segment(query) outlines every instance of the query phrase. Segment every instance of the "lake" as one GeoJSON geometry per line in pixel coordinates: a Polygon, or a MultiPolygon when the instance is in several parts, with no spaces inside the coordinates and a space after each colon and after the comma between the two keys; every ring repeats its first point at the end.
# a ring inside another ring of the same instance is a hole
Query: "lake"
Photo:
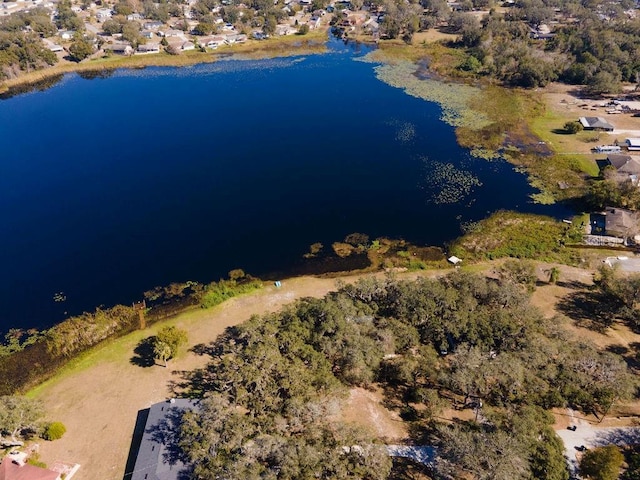
{"type": "Polygon", "coordinates": [[[256,275],[292,271],[313,242],[332,243],[353,232],[404,239],[422,245],[440,245],[459,236],[461,223],[478,220],[501,208],[560,216],[568,213],[560,207],[544,207],[530,202],[527,180],[506,162],[475,159],[457,145],[452,127],[440,121],[440,107],[378,81],[371,64],[353,60],[368,50],[330,40],[330,53],[270,60],[227,60],[189,67],[115,71],[109,78],[87,80],[73,73],[48,90],[19,95],[0,102],[0,210],[2,217],[0,259],[0,331],[13,327],[46,327],[70,314],[139,299],[145,290],[174,281],[214,281],[236,267],[256,275]],[[64,292],[66,302],[54,302],[54,294],[64,292]]]}

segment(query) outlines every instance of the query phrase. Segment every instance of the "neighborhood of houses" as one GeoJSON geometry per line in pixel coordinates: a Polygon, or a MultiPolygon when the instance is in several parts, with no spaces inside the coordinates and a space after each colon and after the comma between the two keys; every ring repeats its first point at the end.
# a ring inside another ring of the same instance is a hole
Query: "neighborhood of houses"
{"type": "MultiPolygon", "coordinates": [[[[142,13],[134,12],[125,16],[126,21],[138,23],[140,33],[139,41],[132,43],[122,38],[122,34],[110,34],[104,31],[103,23],[116,17],[115,5],[110,6],[104,1],[96,0],[96,3],[73,4],[72,10],[84,23],[84,37],[92,39],[97,55],[107,53],[125,55],[140,55],[158,53],[165,48],[174,54],[197,49],[216,49],[221,46],[243,43],[249,39],[262,40],[269,37],[262,28],[247,29],[243,27],[242,32],[237,26],[223,20],[222,7],[218,6],[211,9],[211,14],[214,18],[214,35],[197,35],[196,27],[199,23],[192,11],[198,0],[189,0],[182,6],[182,14],[178,17],[171,17],[165,22],[145,18],[142,13]]],[[[283,36],[299,33],[302,26],[306,26],[307,30],[316,30],[329,22],[323,18],[328,12],[324,9],[311,10],[311,0],[285,0],[283,9],[286,14],[283,20],[275,26],[274,35],[283,36]]],[[[26,11],[38,7],[46,8],[50,13],[52,21],[57,17],[58,0],[19,0],[0,3],[0,17],[26,11]]],[[[44,45],[55,53],[64,56],[68,46],[75,39],[76,31],[60,29],[57,35],[43,39],[44,45]]],[[[241,3],[237,5],[240,17],[250,8],[246,5],[241,3]]],[[[223,5],[230,4],[224,0],[223,5]]]]}

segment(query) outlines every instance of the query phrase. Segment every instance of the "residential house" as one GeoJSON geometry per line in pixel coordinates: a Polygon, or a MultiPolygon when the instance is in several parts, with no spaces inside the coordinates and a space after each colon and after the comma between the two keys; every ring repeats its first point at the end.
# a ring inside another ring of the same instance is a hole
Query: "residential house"
{"type": "Polygon", "coordinates": [[[153,39],[155,36],[154,32],[153,32],[150,30],[144,30],[140,32],[141,37],[148,39],[153,39]]]}
{"type": "Polygon", "coordinates": [[[246,42],[247,38],[247,35],[243,34],[227,34],[225,37],[225,42],[230,45],[238,43],[242,43],[246,42]]]}
{"type": "Polygon", "coordinates": [[[149,408],[144,430],[141,439],[136,439],[134,434],[134,444],[138,440],[140,444],[134,468],[129,480],[178,480],[189,477],[189,466],[184,464],[176,453],[176,445],[172,445],[172,435],[167,435],[165,432],[177,427],[185,411],[198,409],[196,401],[188,399],[172,399],[172,400],[155,404],[149,408]]]}
{"type": "Polygon", "coordinates": [[[206,36],[198,38],[198,41],[200,45],[206,48],[215,49],[224,44],[225,40],[225,36],[206,36]]]}
{"type": "Polygon", "coordinates": [[[108,8],[102,8],[104,9],[99,9],[96,13],[96,19],[99,21],[104,21],[110,19],[112,16],[112,10],[108,8]]]}
{"type": "Polygon", "coordinates": [[[612,131],[614,130],[614,126],[601,117],[580,117],[579,121],[585,130],[593,130],[612,131]]]}
{"type": "Polygon", "coordinates": [[[108,50],[115,54],[122,55],[131,55],[135,52],[133,48],[130,44],[123,43],[104,45],[103,50],[108,50]]]}
{"type": "Polygon", "coordinates": [[[141,14],[134,12],[134,13],[127,15],[127,20],[130,21],[139,21],[143,18],[141,14]]]}
{"type": "Polygon", "coordinates": [[[605,234],[611,236],[619,237],[626,241],[634,237],[638,232],[638,214],[632,211],[620,208],[606,207],[604,212],[605,218],[605,234]]]}
{"type": "Polygon", "coordinates": [[[188,51],[196,49],[195,48],[195,44],[192,42],[188,41],[181,44],[180,49],[183,51],[188,51]]]}
{"type": "Polygon", "coordinates": [[[371,34],[375,34],[379,33],[379,23],[373,18],[369,18],[363,25],[364,31],[371,34]]]}
{"type": "Polygon", "coordinates": [[[294,27],[290,25],[286,24],[277,24],[276,27],[275,31],[276,35],[281,36],[291,35],[297,33],[297,29],[294,27]]]}
{"type": "Polygon", "coordinates": [[[321,19],[320,17],[312,16],[307,24],[308,25],[310,29],[316,29],[320,27],[321,23],[321,19]]]}
{"type": "Polygon", "coordinates": [[[64,40],[73,40],[74,37],[76,32],[75,31],[67,30],[68,31],[63,31],[59,32],[59,36],[64,40]]]}
{"type": "Polygon", "coordinates": [[[62,46],[52,41],[47,39],[43,39],[43,43],[46,48],[55,53],[60,52],[64,50],[62,46]]]}
{"type": "Polygon", "coordinates": [[[20,7],[17,2],[2,2],[4,3],[0,3],[0,13],[3,15],[9,15],[15,12],[20,10],[20,7]]]}
{"type": "Polygon", "coordinates": [[[13,458],[9,455],[4,458],[0,464],[0,480],[61,480],[61,475],[57,472],[28,464],[24,462],[23,458],[13,458]]]}
{"type": "Polygon", "coordinates": [[[173,29],[169,29],[164,32],[164,36],[167,38],[183,38],[185,33],[181,30],[173,29]]]}
{"type": "Polygon", "coordinates": [[[618,181],[622,182],[630,179],[636,185],[640,176],[640,157],[622,154],[611,154],[606,157],[608,162],[616,171],[618,181]]]}
{"type": "Polygon", "coordinates": [[[151,42],[144,44],[140,44],[137,48],[135,53],[138,54],[147,54],[160,53],[160,44],[156,42],[151,42]]]}
{"type": "Polygon", "coordinates": [[[627,138],[625,141],[626,146],[627,144],[627,149],[630,151],[640,151],[640,138],[627,138]]]}
{"type": "Polygon", "coordinates": [[[144,30],[148,30],[155,31],[157,30],[164,25],[162,22],[158,21],[148,21],[150,22],[145,22],[143,26],[144,30]]]}

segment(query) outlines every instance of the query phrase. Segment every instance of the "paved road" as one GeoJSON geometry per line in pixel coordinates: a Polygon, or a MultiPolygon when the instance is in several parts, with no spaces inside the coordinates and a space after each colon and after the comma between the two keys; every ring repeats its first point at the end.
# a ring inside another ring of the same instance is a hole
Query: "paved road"
{"type": "MultiPolygon", "coordinates": [[[[576,428],[575,432],[567,429],[557,430],[556,432],[563,441],[565,446],[565,454],[568,460],[569,467],[573,478],[581,478],[577,475],[578,463],[577,455],[579,451],[577,448],[583,446],[587,448],[592,448],[614,444],[621,446],[640,443],[640,427],[622,427],[598,428],[587,422],[582,420],[573,419],[572,423],[576,428]]],[[[573,417],[573,412],[569,410],[570,415],[573,417]]]]}

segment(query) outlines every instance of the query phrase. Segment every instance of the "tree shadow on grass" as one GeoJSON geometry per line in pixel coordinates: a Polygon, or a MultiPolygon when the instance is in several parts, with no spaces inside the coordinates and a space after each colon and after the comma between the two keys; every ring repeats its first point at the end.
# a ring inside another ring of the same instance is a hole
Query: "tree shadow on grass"
{"type": "Polygon", "coordinates": [[[574,321],[577,326],[589,329],[600,333],[604,333],[608,327],[612,325],[615,319],[615,313],[614,309],[610,307],[605,296],[597,292],[581,290],[570,294],[561,299],[557,305],[558,310],[574,321]]]}
{"type": "Polygon", "coordinates": [[[141,340],[135,348],[134,351],[134,356],[130,360],[131,364],[145,368],[151,367],[155,365],[154,344],[156,338],[154,335],[141,340]]]}

